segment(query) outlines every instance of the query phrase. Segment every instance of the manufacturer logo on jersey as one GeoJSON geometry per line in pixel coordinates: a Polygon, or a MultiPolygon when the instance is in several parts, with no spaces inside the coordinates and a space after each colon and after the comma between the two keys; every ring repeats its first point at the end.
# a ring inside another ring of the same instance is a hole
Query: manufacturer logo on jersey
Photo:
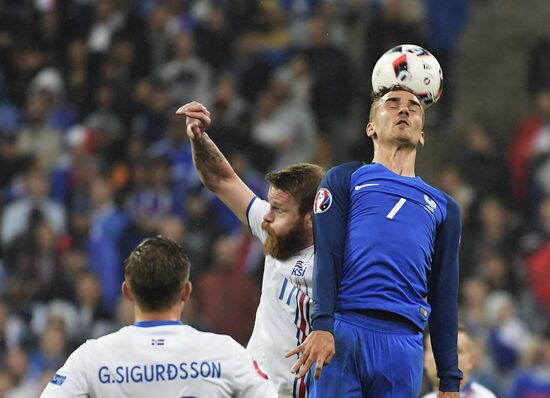
{"type": "Polygon", "coordinates": [[[332,203],[332,195],[329,190],[325,188],[321,188],[317,193],[315,198],[314,205],[314,209],[313,209],[315,214],[323,213],[329,209],[332,203]]]}
{"type": "Polygon", "coordinates": [[[151,339],[151,345],[154,346],[164,346],[165,342],[165,340],[163,339],[151,339]]]}
{"type": "Polygon", "coordinates": [[[66,378],[67,377],[56,373],[49,382],[55,385],[61,385],[65,382],[66,378]]]}
{"type": "Polygon", "coordinates": [[[427,204],[425,207],[428,210],[432,213],[434,213],[437,206],[435,201],[428,196],[429,195],[424,194],[424,199],[427,204]]]}
{"type": "Polygon", "coordinates": [[[305,264],[302,260],[298,260],[294,266],[293,270],[292,271],[291,276],[295,276],[302,277],[305,273],[305,264]]]}
{"type": "Polygon", "coordinates": [[[376,183],[366,183],[368,184],[364,184],[355,186],[354,190],[357,191],[363,188],[373,186],[377,186],[380,184],[376,183]]]}

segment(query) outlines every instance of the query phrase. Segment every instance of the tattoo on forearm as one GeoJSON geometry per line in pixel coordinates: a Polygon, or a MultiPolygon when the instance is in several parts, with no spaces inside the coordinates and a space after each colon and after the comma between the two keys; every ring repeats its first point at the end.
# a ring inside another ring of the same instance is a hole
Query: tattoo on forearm
{"type": "Polygon", "coordinates": [[[214,142],[213,142],[205,132],[201,140],[198,142],[193,142],[192,146],[194,161],[202,181],[209,187],[216,183],[219,179],[228,177],[231,173],[232,169],[224,156],[214,142]]]}
{"type": "Polygon", "coordinates": [[[193,152],[196,158],[197,162],[204,163],[205,166],[212,166],[224,160],[224,156],[211,139],[204,133],[202,141],[193,145],[193,152]]]}

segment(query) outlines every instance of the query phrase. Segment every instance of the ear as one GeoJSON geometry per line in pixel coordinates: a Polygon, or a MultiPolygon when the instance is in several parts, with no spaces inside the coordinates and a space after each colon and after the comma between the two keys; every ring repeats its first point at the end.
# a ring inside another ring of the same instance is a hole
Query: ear
{"type": "Polygon", "coordinates": [[[304,217],[304,220],[306,225],[310,230],[312,227],[312,212],[308,212],[304,217]]]}
{"type": "Polygon", "coordinates": [[[181,300],[186,303],[189,299],[192,291],[192,284],[189,280],[188,282],[186,282],[182,290],[181,296],[181,300]]]}
{"type": "Polygon", "coordinates": [[[422,130],[420,134],[419,142],[421,146],[424,146],[425,142],[425,134],[422,130]]]}
{"type": "Polygon", "coordinates": [[[134,302],[134,298],[130,288],[126,281],[125,281],[122,283],[121,290],[124,296],[125,297],[129,300],[134,302]]]}
{"type": "Polygon", "coordinates": [[[367,124],[366,131],[367,136],[374,139],[376,135],[375,127],[373,122],[370,122],[367,124]]]}

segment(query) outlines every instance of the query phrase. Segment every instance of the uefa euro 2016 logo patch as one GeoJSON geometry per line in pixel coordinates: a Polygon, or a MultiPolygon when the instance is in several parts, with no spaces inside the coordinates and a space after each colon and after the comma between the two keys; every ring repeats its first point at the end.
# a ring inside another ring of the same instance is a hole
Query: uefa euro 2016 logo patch
{"type": "Polygon", "coordinates": [[[320,188],[317,193],[315,198],[314,205],[314,213],[317,214],[322,213],[328,210],[332,203],[332,195],[328,189],[324,188],[320,188]]]}

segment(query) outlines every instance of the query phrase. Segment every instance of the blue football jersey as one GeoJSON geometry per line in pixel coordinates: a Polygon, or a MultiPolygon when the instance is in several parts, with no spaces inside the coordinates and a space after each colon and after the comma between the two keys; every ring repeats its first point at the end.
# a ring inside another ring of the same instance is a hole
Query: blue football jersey
{"type": "Polygon", "coordinates": [[[314,299],[313,330],[332,330],[335,312],[370,309],[387,311],[403,316],[422,330],[429,318],[432,337],[440,379],[460,377],[456,361],[456,340],[458,277],[458,254],[461,224],[459,208],[455,201],[443,192],[431,186],[418,177],[400,176],[378,163],[366,164],[357,162],[340,165],[328,171],[320,186],[314,206],[315,257],[314,280],[316,292],[314,299]]]}

